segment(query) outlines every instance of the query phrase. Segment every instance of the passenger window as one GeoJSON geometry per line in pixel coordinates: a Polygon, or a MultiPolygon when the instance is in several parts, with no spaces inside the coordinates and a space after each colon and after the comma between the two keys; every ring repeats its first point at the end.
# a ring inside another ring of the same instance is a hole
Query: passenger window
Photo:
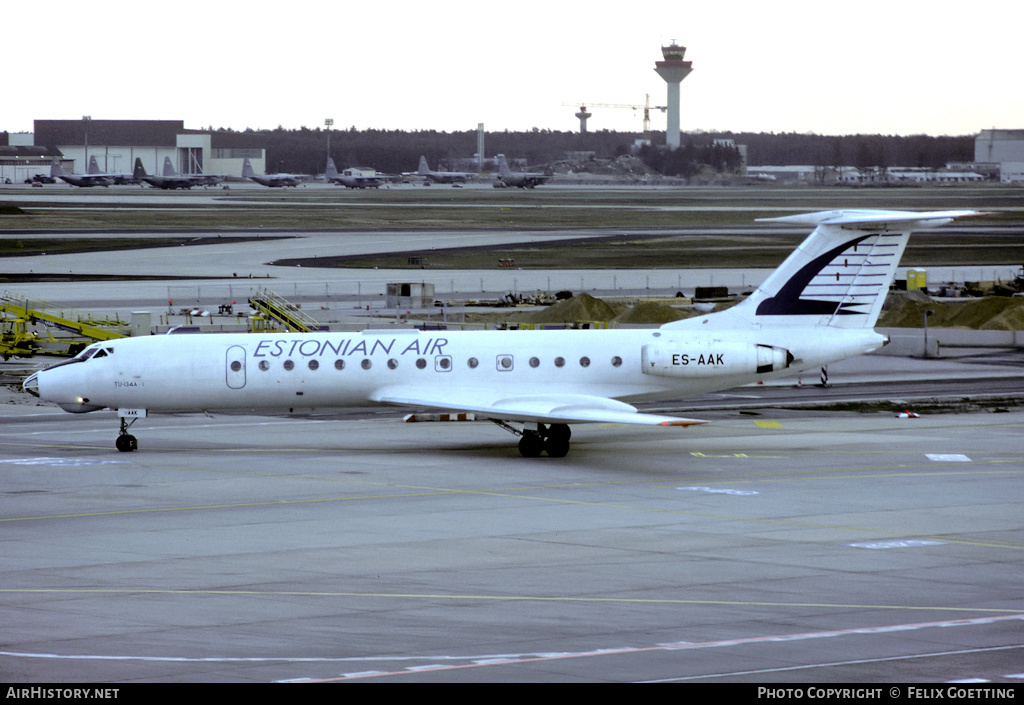
{"type": "Polygon", "coordinates": [[[555,366],[560,368],[564,366],[565,364],[565,359],[562,357],[556,357],[554,361],[555,366]]]}
{"type": "Polygon", "coordinates": [[[536,357],[531,357],[529,361],[529,365],[534,368],[538,367],[540,363],[539,359],[536,357]]]}
{"type": "Polygon", "coordinates": [[[511,371],[514,367],[514,357],[511,355],[498,355],[496,361],[497,371],[511,371]]]}
{"type": "Polygon", "coordinates": [[[611,361],[613,367],[619,367],[622,365],[622,361],[621,357],[617,356],[614,356],[611,361]]]}
{"type": "Polygon", "coordinates": [[[589,366],[591,361],[590,361],[589,357],[584,356],[579,359],[580,366],[585,368],[589,366]]]}
{"type": "Polygon", "coordinates": [[[440,355],[435,357],[435,371],[444,372],[450,371],[452,366],[451,357],[447,355],[440,355]]]}
{"type": "Polygon", "coordinates": [[[317,370],[319,366],[319,362],[316,359],[312,359],[308,362],[308,366],[309,370],[313,371],[317,370]]]}

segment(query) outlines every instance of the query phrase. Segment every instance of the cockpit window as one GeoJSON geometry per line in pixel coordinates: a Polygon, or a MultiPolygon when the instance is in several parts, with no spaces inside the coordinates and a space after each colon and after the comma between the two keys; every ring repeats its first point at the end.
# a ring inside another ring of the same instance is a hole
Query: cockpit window
{"type": "Polygon", "coordinates": [[[96,347],[92,348],[88,348],[85,350],[76,358],[83,361],[92,358],[101,358],[113,354],[114,350],[112,347],[96,347]]]}
{"type": "MultiPolygon", "coordinates": [[[[67,360],[61,361],[44,369],[51,369],[70,364],[84,362],[97,355],[97,353],[104,349],[99,346],[86,348],[77,354],[77,355],[67,360]]],[[[105,354],[112,353],[112,348],[107,348],[105,354]]]]}

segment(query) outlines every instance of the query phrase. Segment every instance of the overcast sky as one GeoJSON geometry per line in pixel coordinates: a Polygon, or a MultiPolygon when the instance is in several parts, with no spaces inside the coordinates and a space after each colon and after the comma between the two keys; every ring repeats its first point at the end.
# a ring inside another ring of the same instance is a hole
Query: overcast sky
{"type": "MultiPolygon", "coordinates": [[[[259,4],[248,0],[54,0],[31,2],[4,3],[2,52],[7,97],[0,107],[0,131],[31,131],[33,119],[182,119],[188,128],[317,128],[333,117],[335,129],[472,130],[482,121],[488,130],[579,129],[571,102],[641,104],[650,93],[652,105],[665,104],[665,84],[653,70],[662,45],[677,40],[695,69],[682,85],[681,130],[962,135],[993,127],[1024,128],[1021,39],[1024,5],[1020,0],[975,0],[970,3],[940,3],[911,0],[806,1],[666,0],[609,2],[434,0],[366,2],[287,0],[259,4]]],[[[640,130],[642,115],[629,109],[593,108],[590,129],[640,130]]],[[[655,112],[652,127],[664,130],[665,114],[655,112]]]]}

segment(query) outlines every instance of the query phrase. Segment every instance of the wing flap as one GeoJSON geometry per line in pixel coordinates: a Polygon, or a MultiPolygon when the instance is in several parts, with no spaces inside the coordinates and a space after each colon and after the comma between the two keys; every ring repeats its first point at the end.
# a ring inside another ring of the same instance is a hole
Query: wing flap
{"type": "Polygon", "coordinates": [[[686,426],[707,423],[701,420],[641,413],[632,405],[609,398],[590,395],[560,394],[538,394],[490,398],[476,390],[445,394],[432,393],[424,395],[398,389],[383,389],[371,395],[372,401],[397,405],[473,413],[481,417],[498,420],[545,423],[618,423],[640,425],[686,426]]]}

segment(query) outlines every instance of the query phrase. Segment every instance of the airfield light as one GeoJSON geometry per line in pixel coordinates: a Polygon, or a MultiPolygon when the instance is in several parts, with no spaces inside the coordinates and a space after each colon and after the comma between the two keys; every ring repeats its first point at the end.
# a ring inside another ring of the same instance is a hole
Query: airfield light
{"type": "Polygon", "coordinates": [[[330,157],[330,141],[331,131],[334,121],[332,118],[326,118],[324,122],[327,132],[327,152],[328,160],[330,157]]]}

